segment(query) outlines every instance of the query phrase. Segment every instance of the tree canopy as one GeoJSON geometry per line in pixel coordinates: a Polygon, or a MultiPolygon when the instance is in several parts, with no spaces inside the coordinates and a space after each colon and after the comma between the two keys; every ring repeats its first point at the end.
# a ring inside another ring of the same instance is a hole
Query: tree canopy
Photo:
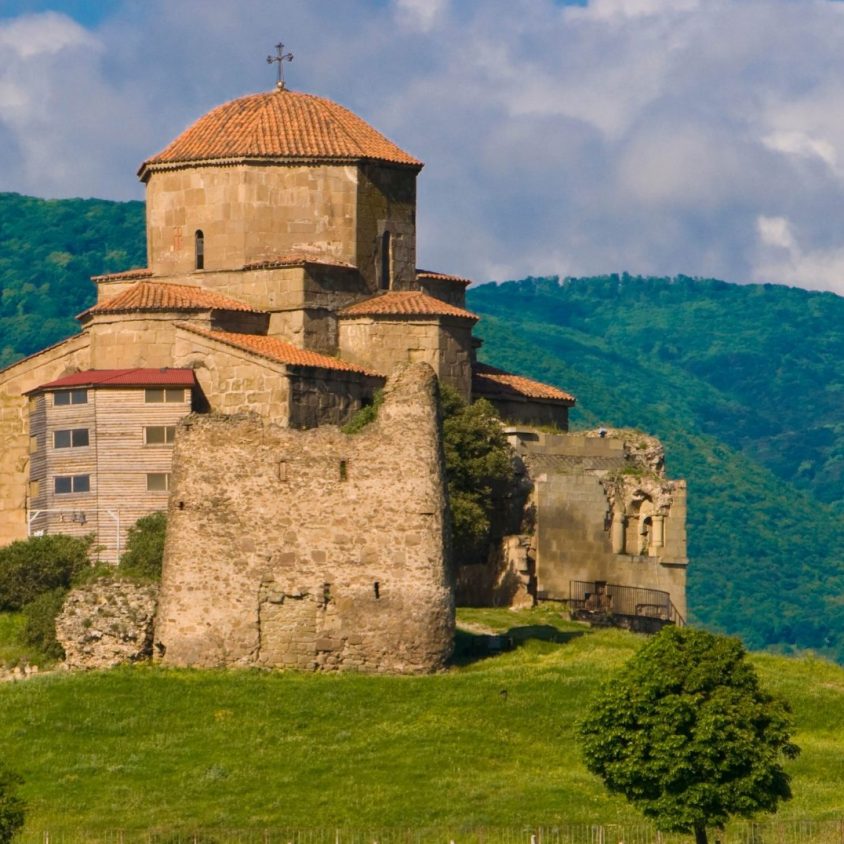
{"type": "Polygon", "coordinates": [[[453,525],[453,539],[456,563],[461,564],[473,562],[485,556],[488,547],[493,518],[513,477],[510,449],[503,432],[497,411],[488,401],[481,399],[468,405],[453,388],[443,385],[441,389],[443,418],[443,444],[453,525]]]}
{"type": "Polygon", "coordinates": [[[781,765],[784,758],[794,758],[800,750],[791,740],[792,724],[788,704],[764,692],[739,640],[689,628],[682,629],[666,627],[604,685],[579,729],[588,770],[600,776],[610,791],[624,795],[663,831],[694,832],[698,844],[706,844],[706,826],[723,826],[731,815],[749,817],[761,811],[774,812],[779,802],[791,798],[789,777],[781,765]]]}

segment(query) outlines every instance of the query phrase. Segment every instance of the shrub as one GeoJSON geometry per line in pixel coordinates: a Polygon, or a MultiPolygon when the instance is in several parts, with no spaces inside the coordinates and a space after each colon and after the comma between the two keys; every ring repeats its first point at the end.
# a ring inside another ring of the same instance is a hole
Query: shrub
{"type": "Polygon", "coordinates": [[[58,588],[69,588],[75,577],[90,566],[88,555],[93,543],[93,535],[81,538],[58,534],[30,538],[15,542],[0,550],[0,610],[19,610],[46,592],[58,588]]]}
{"type": "Polygon", "coordinates": [[[146,580],[159,580],[161,575],[166,531],[166,515],[162,512],[156,512],[140,518],[128,531],[127,550],[121,557],[119,568],[122,573],[146,580]]]}
{"type": "Polygon", "coordinates": [[[22,827],[24,823],[25,805],[23,801],[18,795],[17,790],[22,781],[20,776],[0,765],[0,844],[8,844],[12,841],[14,836],[22,827]]]}
{"type": "Polygon", "coordinates": [[[51,658],[58,659],[63,659],[65,655],[62,646],[57,640],[55,623],[69,591],[63,588],[57,588],[42,594],[23,608],[23,613],[25,621],[22,633],[22,639],[26,644],[39,649],[42,653],[51,658]]]}
{"type": "Polygon", "coordinates": [[[352,416],[346,424],[341,429],[344,434],[356,434],[362,430],[376,419],[384,398],[382,390],[377,390],[374,395],[372,400],[369,404],[365,404],[357,411],[352,416]]]}

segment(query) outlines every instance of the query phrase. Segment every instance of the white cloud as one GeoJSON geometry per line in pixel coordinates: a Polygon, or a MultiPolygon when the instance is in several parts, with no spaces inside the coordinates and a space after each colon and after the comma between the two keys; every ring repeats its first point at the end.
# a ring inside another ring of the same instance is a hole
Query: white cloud
{"type": "Polygon", "coordinates": [[[584,8],[541,0],[249,0],[249,14],[226,0],[125,0],[114,15],[90,32],[60,14],[33,15],[0,22],[0,189],[47,195],[98,195],[119,198],[143,195],[134,175],[137,165],[214,104],[273,84],[265,57],[279,39],[297,56],[285,70],[290,87],[329,96],[354,110],[427,164],[419,179],[419,256],[423,265],[485,279],[507,275],[608,272],[685,273],[745,281],[764,279],[844,291],[844,273],[839,272],[844,236],[839,213],[844,201],[844,4],[823,0],[591,0],[584,8]]]}
{"type": "Polygon", "coordinates": [[[398,20],[403,25],[411,29],[427,32],[431,31],[437,24],[441,22],[448,8],[449,0],[395,0],[398,20]]]}
{"type": "Polygon", "coordinates": [[[828,140],[821,138],[814,138],[802,131],[780,131],[769,134],[762,139],[763,143],[771,149],[786,154],[806,158],[818,158],[829,166],[832,171],[836,170],[838,155],[835,146],[828,140]]]}
{"type": "Polygon", "coordinates": [[[760,239],[765,246],[772,246],[794,252],[797,246],[788,221],[785,217],[768,217],[760,215],[757,219],[757,228],[760,239]]]}

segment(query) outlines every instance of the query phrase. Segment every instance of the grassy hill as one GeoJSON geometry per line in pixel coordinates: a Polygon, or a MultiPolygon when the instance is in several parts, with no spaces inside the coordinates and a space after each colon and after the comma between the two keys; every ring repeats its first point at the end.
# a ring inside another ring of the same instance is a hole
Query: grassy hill
{"type": "MultiPolygon", "coordinates": [[[[24,793],[30,805],[28,832],[67,830],[86,830],[85,841],[106,840],[107,831],[141,829],[324,827],[380,829],[393,827],[446,829],[459,840],[459,831],[475,827],[606,823],[638,825],[642,819],[620,798],[610,797],[582,764],[574,728],[600,683],[639,648],[643,638],[621,631],[592,631],[544,609],[517,613],[506,610],[464,610],[462,622],[510,632],[519,644],[516,650],[487,658],[472,656],[473,634],[464,632],[458,637],[463,655],[448,673],[422,677],[337,676],[253,671],[189,671],[139,667],[92,674],[56,675],[0,686],[0,742],[6,761],[26,777],[24,793]]],[[[841,789],[844,773],[844,669],[817,659],[756,655],[752,658],[766,686],[793,703],[802,755],[788,764],[795,796],[777,817],[825,819],[844,815],[841,789]]]]}
{"type": "Polygon", "coordinates": [[[642,428],[664,439],[671,474],[689,479],[689,602],[693,621],[742,636],[751,647],[813,648],[844,661],[844,379],[844,298],[782,287],[729,285],[718,281],[607,276],[578,280],[534,279],[470,289],[469,306],[483,317],[477,332],[484,338],[483,359],[567,388],[579,398],[572,419],[574,427],[605,423],[642,428]]]}

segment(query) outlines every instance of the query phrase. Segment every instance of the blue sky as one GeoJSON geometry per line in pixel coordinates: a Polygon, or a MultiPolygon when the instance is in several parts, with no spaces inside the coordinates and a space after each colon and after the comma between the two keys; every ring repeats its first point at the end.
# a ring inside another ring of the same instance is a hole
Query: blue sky
{"type": "Polygon", "coordinates": [[[426,164],[419,181],[419,263],[484,281],[534,275],[627,272],[713,276],[737,282],[769,281],[844,293],[844,6],[828,0],[357,0],[0,0],[0,189],[43,196],[143,197],[136,167],[204,112],[222,101],[272,86],[273,74],[264,59],[279,39],[296,55],[286,72],[290,87],[331,97],[354,110],[426,164]]]}

